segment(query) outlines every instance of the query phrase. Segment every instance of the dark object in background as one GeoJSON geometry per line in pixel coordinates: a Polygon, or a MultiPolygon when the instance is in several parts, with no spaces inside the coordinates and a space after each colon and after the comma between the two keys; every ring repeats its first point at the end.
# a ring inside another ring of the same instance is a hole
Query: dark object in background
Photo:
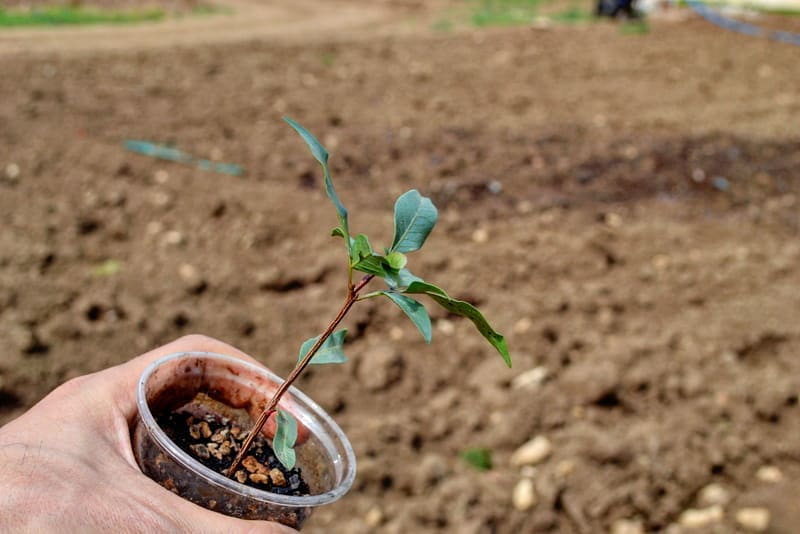
{"type": "Polygon", "coordinates": [[[600,17],[606,16],[611,18],[615,18],[622,15],[630,19],[639,18],[639,15],[634,6],[635,0],[597,0],[596,15],[600,17]]]}

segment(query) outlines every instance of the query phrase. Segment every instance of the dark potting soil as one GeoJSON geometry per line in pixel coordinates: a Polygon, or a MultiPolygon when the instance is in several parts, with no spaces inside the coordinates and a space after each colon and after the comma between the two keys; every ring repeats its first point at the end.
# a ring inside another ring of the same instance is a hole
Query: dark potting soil
{"type": "MultiPolygon", "coordinates": [[[[237,421],[214,413],[194,414],[184,406],[175,410],[157,415],[155,419],[171,440],[183,450],[207,467],[225,475],[249,433],[249,428],[245,428],[237,421]]],[[[298,467],[288,470],[279,462],[267,440],[263,435],[258,435],[254,441],[248,454],[235,474],[234,479],[248,486],[278,494],[296,496],[308,495],[310,490],[298,467]]]]}

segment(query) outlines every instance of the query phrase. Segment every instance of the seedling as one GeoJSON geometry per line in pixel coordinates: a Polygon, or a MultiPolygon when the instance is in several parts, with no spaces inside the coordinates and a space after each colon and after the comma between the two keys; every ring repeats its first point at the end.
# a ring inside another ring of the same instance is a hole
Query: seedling
{"type": "Polygon", "coordinates": [[[296,459],[294,448],[298,433],[298,423],[290,413],[276,408],[282,396],[308,365],[343,363],[348,360],[342,349],[347,329],[336,330],[339,324],[355,304],[371,298],[385,297],[395,303],[410,319],[427,342],[431,342],[432,332],[431,321],[425,306],[410,295],[424,295],[451,313],[468,318],[499,353],[507,365],[511,367],[511,360],[504,337],[492,328],[478,309],[467,302],[453,298],[442,289],[415,276],[407,267],[407,254],[420,249],[437,222],[438,212],[431,200],[413,189],[399,196],[394,207],[394,234],[391,245],[379,253],[373,249],[367,236],[363,234],[353,236],[348,221],[348,212],[335,191],[328,164],[328,152],[307,130],[291,119],[284,119],[301,136],[322,168],[326,193],[335,208],[339,223],[332,231],[332,236],[343,238],[348,266],[347,295],[342,307],[321,335],[307,340],[301,345],[297,364],[286,380],[277,390],[256,421],[253,428],[227,472],[231,477],[242,462],[254,440],[270,417],[276,413],[276,429],[273,441],[273,448],[278,459],[287,469],[293,469],[296,459]],[[367,285],[377,278],[382,279],[387,287],[363,294],[367,285]],[[363,276],[356,281],[356,273],[363,276]]]}

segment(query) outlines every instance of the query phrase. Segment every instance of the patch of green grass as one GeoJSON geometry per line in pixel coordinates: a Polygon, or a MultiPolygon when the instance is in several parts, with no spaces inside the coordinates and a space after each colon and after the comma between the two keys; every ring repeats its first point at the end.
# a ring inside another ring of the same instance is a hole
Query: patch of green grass
{"type": "Polygon", "coordinates": [[[25,10],[0,8],[0,28],[38,26],[79,25],[104,24],[127,24],[157,21],[165,18],[165,12],[157,9],[124,11],[112,10],[88,9],[77,7],[57,6],[25,10]]]}
{"type": "Polygon", "coordinates": [[[472,12],[471,20],[474,25],[480,27],[499,25],[512,25],[527,24],[532,22],[538,14],[538,8],[543,0],[477,0],[472,12]]]}
{"type": "Polygon", "coordinates": [[[447,19],[440,19],[431,26],[434,31],[447,32],[453,31],[454,27],[453,22],[447,19]]]}
{"type": "Polygon", "coordinates": [[[336,59],[336,54],[332,52],[326,52],[321,55],[320,59],[323,65],[327,67],[333,66],[336,59]]]}
{"type": "Polygon", "coordinates": [[[195,16],[201,16],[221,14],[231,15],[235,11],[228,7],[211,4],[201,4],[192,8],[191,14],[195,16]]]}
{"type": "Polygon", "coordinates": [[[626,22],[620,26],[620,33],[624,35],[645,35],[649,33],[650,29],[648,24],[643,20],[639,20],[637,21],[632,21],[626,22]]]}
{"type": "Polygon", "coordinates": [[[593,21],[595,18],[591,12],[577,7],[570,7],[570,8],[554,14],[549,17],[552,22],[568,24],[593,21]]]}

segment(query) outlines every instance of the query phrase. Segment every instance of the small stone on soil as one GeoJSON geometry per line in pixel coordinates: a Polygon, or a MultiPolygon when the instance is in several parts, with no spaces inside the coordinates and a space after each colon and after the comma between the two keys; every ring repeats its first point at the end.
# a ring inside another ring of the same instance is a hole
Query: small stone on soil
{"type": "Polygon", "coordinates": [[[636,519],[620,519],[612,523],[611,534],[644,534],[645,532],[642,522],[636,519]]]}
{"type": "Polygon", "coordinates": [[[266,470],[263,465],[259,462],[252,456],[248,456],[243,460],[242,464],[248,472],[253,473],[260,473],[264,474],[266,470]]]}
{"type": "Polygon", "coordinates": [[[269,476],[272,480],[273,484],[280,486],[286,486],[286,480],[284,475],[282,471],[281,472],[278,468],[274,468],[269,471],[269,476]]]}
{"type": "Polygon", "coordinates": [[[240,469],[235,473],[235,477],[236,479],[239,483],[243,483],[247,480],[248,476],[246,472],[240,469]]]}
{"type": "Polygon", "coordinates": [[[716,505],[725,506],[730,500],[730,494],[724,487],[716,483],[712,483],[701,489],[698,495],[698,504],[704,507],[716,505]]]}
{"type": "Polygon", "coordinates": [[[538,500],[535,490],[533,480],[529,478],[523,478],[518,482],[514,488],[512,496],[512,501],[515,508],[520,511],[525,511],[536,505],[538,500]]]}
{"type": "Polygon", "coordinates": [[[774,466],[766,465],[758,469],[756,476],[759,481],[770,483],[775,483],[779,482],[783,480],[783,474],[780,469],[774,466]]]}
{"type": "Polygon", "coordinates": [[[203,459],[208,459],[210,456],[209,448],[202,444],[191,445],[192,451],[196,454],[198,458],[203,459]]]}
{"type": "Polygon", "coordinates": [[[511,455],[511,466],[520,467],[526,465],[534,465],[542,462],[552,453],[552,446],[549,440],[544,436],[537,436],[520,447],[511,455]]]}
{"type": "Polygon", "coordinates": [[[549,376],[549,372],[547,368],[543,366],[539,366],[519,374],[513,379],[511,384],[514,389],[518,389],[535,388],[542,384],[549,376]]]}
{"type": "Polygon", "coordinates": [[[210,429],[209,425],[206,421],[202,421],[199,425],[199,429],[202,437],[207,439],[208,438],[212,435],[212,431],[210,429]]]}
{"type": "Polygon", "coordinates": [[[15,163],[9,163],[5,169],[5,174],[7,178],[11,181],[15,181],[18,179],[20,172],[20,167],[15,163]]]}
{"type": "Polygon", "coordinates": [[[476,243],[484,243],[488,241],[489,237],[489,233],[487,229],[480,228],[474,231],[472,235],[472,240],[476,243]]]}
{"type": "Polygon", "coordinates": [[[680,525],[685,528],[694,529],[705,528],[722,521],[724,516],[723,509],[720,505],[715,505],[710,507],[701,509],[688,509],[681,513],[679,520],[680,525]]]}
{"type": "Polygon", "coordinates": [[[384,514],[382,510],[378,507],[374,505],[365,515],[364,520],[367,526],[373,529],[379,527],[383,523],[384,519],[384,514]]]}
{"type": "Polygon", "coordinates": [[[744,529],[751,532],[763,532],[767,530],[769,526],[771,517],[770,512],[768,509],[761,507],[750,507],[746,508],[742,508],[737,511],[735,517],[737,523],[744,529]]]}
{"type": "Polygon", "coordinates": [[[269,482],[270,478],[269,476],[264,474],[258,473],[254,473],[249,475],[249,479],[254,482],[257,483],[262,484],[266,484],[269,482]]]}

